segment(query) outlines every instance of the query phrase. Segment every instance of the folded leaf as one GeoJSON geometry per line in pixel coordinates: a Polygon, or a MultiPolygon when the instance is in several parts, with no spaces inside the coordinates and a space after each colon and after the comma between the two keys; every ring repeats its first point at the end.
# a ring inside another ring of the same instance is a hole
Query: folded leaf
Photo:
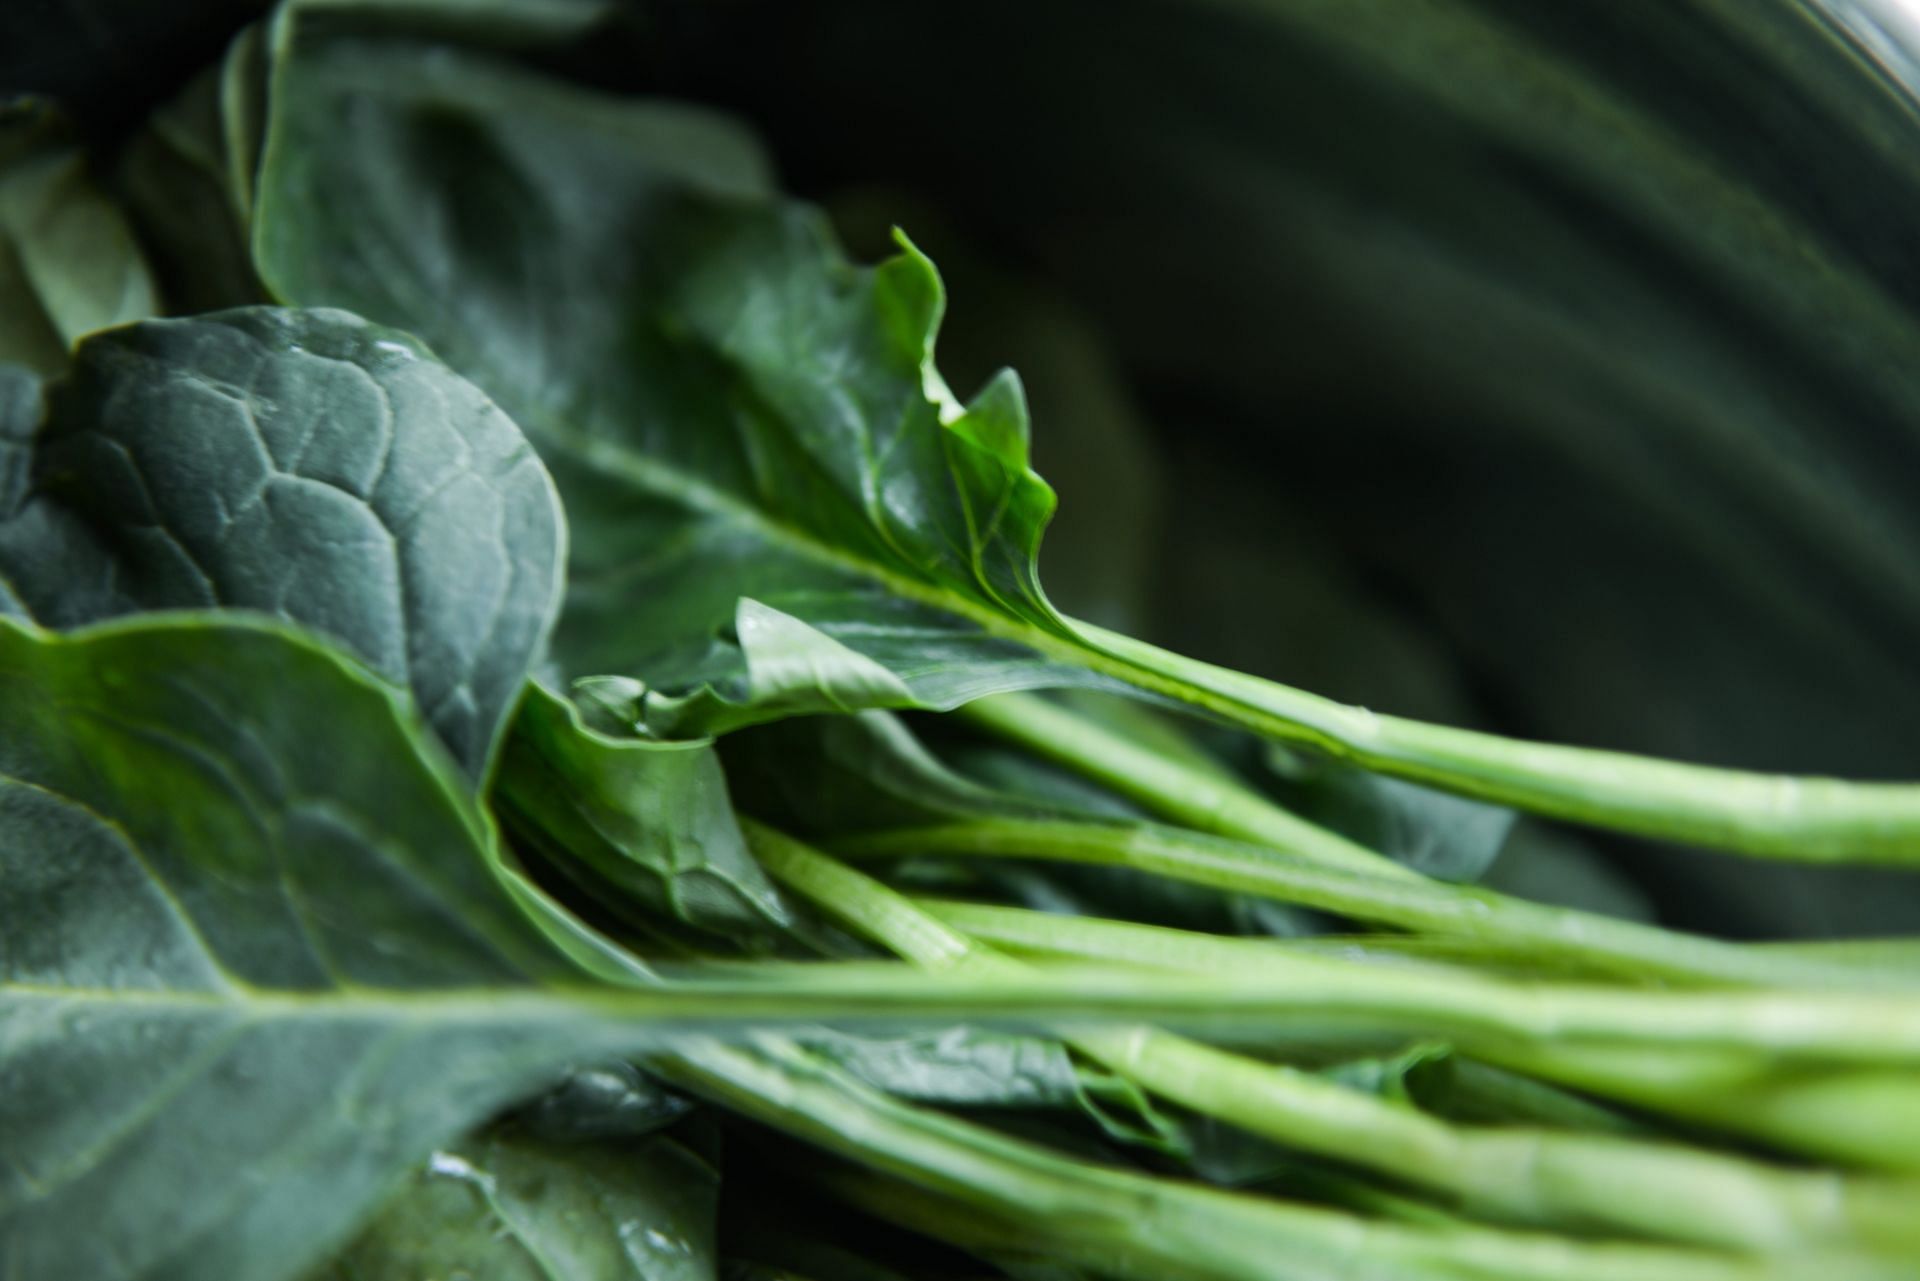
{"type": "Polygon", "coordinates": [[[609,736],[587,726],[572,703],[537,685],[529,690],[503,751],[494,796],[511,830],[544,853],[550,863],[596,889],[602,906],[616,912],[644,909],[654,926],[693,927],[710,946],[717,938],[749,948],[777,935],[792,922],[786,906],[748,850],[729,801],[725,778],[709,741],[659,742],[609,736]]]}
{"type": "Polygon", "coordinates": [[[340,312],[254,308],[177,321],[149,321],[86,341],[71,375],[52,390],[34,449],[31,492],[0,528],[0,599],[48,626],[68,627],[139,610],[223,605],[263,611],[322,630],[388,677],[410,685],[424,715],[471,776],[483,773],[507,713],[542,651],[558,607],[564,538],[557,498],[543,468],[513,423],[480,393],[409,338],[340,312]]]}

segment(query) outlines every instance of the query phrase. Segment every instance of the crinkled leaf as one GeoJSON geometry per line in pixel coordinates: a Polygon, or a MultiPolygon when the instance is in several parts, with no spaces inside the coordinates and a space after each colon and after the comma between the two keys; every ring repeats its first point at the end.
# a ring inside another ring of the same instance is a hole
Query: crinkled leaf
{"type": "Polygon", "coordinates": [[[714,1281],[718,1173],[705,1159],[670,1137],[656,1136],[635,1144],[554,1143],[498,1129],[438,1148],[349,1247],[308,1281],[408,1281],[466,1276],[487,1281],[714,1281]]]}
{"type": "Polygon", "coordinates": [[[502,753],[494,794],[511,829],[541,851],[552,866],[582,875],[593,889],[609,891],[604,906],[636,908],[665,923],[746,946],[763,943],[789,925],[791,917],[780,896],[747,849],[731,807],[720,763],[708,741],[660,742],[610,736],[588,726],[572,703],[537,685],[528,690],[502,753]]]}
{"type": "Polygon", "coordinates": [[[185,320],[144,322],[83,343],[71,375],[53,388],[35,445],[31,494],[0,530],[0,588],[43,625],[68,627],[139,610],[222,605],[255,609],[305,624],[340,640],[378,671],[411,687],[423,713],[470,775],[483,772],[505,717],[544,645],[559,604],[564,533],[554,488],[519,430],[487,398],[408,337],[340,312],[252,308],[185,320]]]}
{"type": "Polygon", "coordinates": [[[120,210],[91,183],[83,156],[62,122],[45,103],[28,100],[0,107],[0,362],[18,362],[49,376],[65,367],[71,346],[86,333],[152,315],[159,305],[148,269],[120,210]]]}

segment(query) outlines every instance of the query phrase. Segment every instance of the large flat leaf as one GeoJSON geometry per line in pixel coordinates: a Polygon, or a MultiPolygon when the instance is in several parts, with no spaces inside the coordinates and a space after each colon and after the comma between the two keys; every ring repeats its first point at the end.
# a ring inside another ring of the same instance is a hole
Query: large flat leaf
{"type": "Polygon", "coordinates": [[[49,626],[67,627],[138,610],[222,605],[254,609],[306,624],[335,637],[384,674],[408,684],[435,730],[471,774],[484,771],[504,719],[544,645],[559,603],[564,534],[553,486],[516,426],[479,392],[408,337],[339,312],[256,308],[178,321],[151,321],[97,337],[81,347],[73,373],[53,390],[35,443],[31,490],[0,528],[0,602],[49,626]]]}
{"type": "Polygon", "coordinates": [[[552,1027],[467,1002],[408,999],[438,986],[512,991],[567,970],[496,883],[481,852],[484,834],[456,779],[416,735],[399,695],[327,650],[270,626],[180,618],[114,624],[66,639],[0,621],[0,940],[0,1127],[8,1136],[0,1172],[0,1233],[9,1266],[22,1277],[285,1277],[348,1230],[406,1162],[548,1076],[555,1063],[552,1027]]]}

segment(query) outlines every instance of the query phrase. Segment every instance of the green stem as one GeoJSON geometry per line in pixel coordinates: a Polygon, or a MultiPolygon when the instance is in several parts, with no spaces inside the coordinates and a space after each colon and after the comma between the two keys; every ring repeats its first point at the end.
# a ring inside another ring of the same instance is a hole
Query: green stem
{"type": "Polygon", "coordinates": [[[788,1044],[768,1043],[758,1053],[711,1044],[691,1046],[660,1067],[672,1080],[740,1114],[894,1177],[936,1199],[942,1213],[889,1214],[887,1201],[910,1192],[876,1190],[868,1205],[915,1228],[964,1246],[1043,1252],[1105,1275],[1149,1281],[1267,1281],[1278,1276],[1345,1278],[1469,1278],[1496,1281],[1782,1281],[1816,1267],[1823,1281],[1864,1281],[1898,1275],[1888,1266],[1846,1255],[1794,1255],[1780,1264],[1683,1248],[1584,1242],[1468,1227],[1427,1230],[1128,1172],[1076,1160],[941,1113],[913,1107],[853,1081],[788,1044]]]}
{"type": "Polygon", "coordinates": [[[1913,988],[1911,979],[1805,956],[1758,950],[1570,909],[1541,905],[1474,888],[1421,880],[1386,879],[1333,870],[1241,842],[1153,825],[994,819],[847,837],[831,843],[836,852],[852,857],[940,855],[1037,858],[1131,868],[1221,890],[1258,895],[1411,931],[1468,938],[1626,977],[1709,984],[1913,988]]]}
{"type": "MultiPolygon", "coordinates": [[[[1683,1120],[1757,1138],[1786,1151],[1885,1170],[1920,1171],[1920,1080],[1909,1073],[1866,1071],[1781,1073],[1751,1054],[1666,1050],[1653,1054],[1592,1045],[1565,1047],[1476,1045],[1475,1053],[1508,1068],[1636,1105],[1683,1120]]],[[[919,905],[957,930],[1024,955],[1116,962],[1194,972],[1246,974],[1260,971],[1269,958],[1299,951],[1291,942],[1229,939],[1167,928],[944,901],[919,901],[919,905]]]]}
{"type": "MultiPolygon", "coordinates": [[[[1756,1251],[1823,1246],[1911,1251],[1920,1249],[1920,1220],[1910,1212],[1920,1186],[1786,1171],[1731,1157],[1620,1138],[1518,1128],[1485,1131],[1456,1126],[1308,1073],[1231,1054],[1148,1027],[1068,1034],[1066,1043],[1155,1093],[1291,1147],[1356,1164],[1460,1199],[1470,1211],[1511,1223],[1629,1233],[1695,1244],[1756,1251]]],[[[747,831],[754,850],[774,876],[849,927],[919,964],[994,975],[1019,969],[876,881],[772,830],[753,825],[747,831]]]]}
{"type": "MultiPolygon", "coordinates": [[[[1224,936],[1169,927],[950,899],[915,897],[914,905],[964,934],[1021,957],[1052,961],[1096,961],[1202,972],[1257,969],[1276,957],[1283,964],[1288,956],[1315,955],[1371,964],[1431,969],[1421,943],[1477,942],[1422,935],[1321,935],[1298,937],[1224,936]]],[[[1488,948],[1502,958],[1518,949],[1488,948]]]]}
{"type": "Polygon", "coordinates": [[[1404,878],[1417,878],[1418,874],[1368,848],[1293,815],[1247,787],[1142,746],[1087,717],[1033,695],[1011,694],[982,699],[957,709],[955,714],[1041,757],[1072,768],[1167,819],[1192,829],[1274,847],[1310,861],[1344,869],[1404,878]]]}
{"type": "Polygon", "coordinates": [[[1089,666],[1156,694],[1271,738],[1306,745],[1369,769],[1547,816],[1621,831],[1793,861],[1920,866],[1920,785],[1758,774],[1605,751],[1525,741],[1383,715],[1174,654],[1090,624],[1075,622],[1075,629],[1095,651],[1089,666]]]}

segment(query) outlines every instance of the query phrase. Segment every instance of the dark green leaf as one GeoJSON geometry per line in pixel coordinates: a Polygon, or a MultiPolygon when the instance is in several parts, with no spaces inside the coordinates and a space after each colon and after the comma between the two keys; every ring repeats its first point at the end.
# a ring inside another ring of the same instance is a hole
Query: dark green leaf
{"type": "Polygon", "coordinates": [[[563,487],[575,533],[575,563],[558,654],[574,673],[633,672],[660,692],[644,708],[656,732],[699,733],[800,710],[880,705],[951,705],[995,689],[1087,679],[1031,647],[1036,636],[1074,644],[1041,595],[1032,563],[1053,496],[1027,465],[1025,405],[1016,381],[997,379],[964,411],[937,380],[930,349],[945,297],[930,263],[912,249],[870,271],[848,265],[812,209],[767,201],[757,155],[724,124],[684,108],[598,97],[451,50],[325,36],[295,22],[278,65],[255,239],[262,276],[282,298],[349,306],[416,332],[498,398],[530,432],[563,487]]]}
{"type": "Polygon", "coordinates": [[[471,775],[483,773],[504,720],[542,650],[558,606],[564,538],[557,498],[541,464],[507,416],[408,337],[339,312],[257,308],[180,321],[150,321],[89,340],[79,351],[75,371],[52,391],[33,460],[33,493],[0,532],[0,578],[29,614],[47,626],[68,627],[137,610],[224,605],[264,611],[323,630],[390,678],[410,684],[423,713],[471,775]]]}
{"type": "Polygon", "coordinates": [[[703,1158],[669,1137],[657,1136],[636,1144],[561,1144],[496,1130],[438,1149],[350,1247],[309,1281],[420,1281],[424,1278],[472,1278],[476,1281],[713,1281],[718,1174],[703,1158]]]}

